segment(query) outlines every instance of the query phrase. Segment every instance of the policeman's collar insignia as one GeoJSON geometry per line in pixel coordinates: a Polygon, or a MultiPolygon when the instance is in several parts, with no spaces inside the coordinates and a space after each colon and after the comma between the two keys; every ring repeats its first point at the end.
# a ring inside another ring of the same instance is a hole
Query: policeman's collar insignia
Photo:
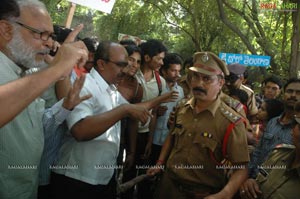
{"type": "Polygon", "coordinates": [[[204,63],[208,61],[209,59],[208,55],[205,51],[205,53],[201,58],[201,59],[204,63]]]}

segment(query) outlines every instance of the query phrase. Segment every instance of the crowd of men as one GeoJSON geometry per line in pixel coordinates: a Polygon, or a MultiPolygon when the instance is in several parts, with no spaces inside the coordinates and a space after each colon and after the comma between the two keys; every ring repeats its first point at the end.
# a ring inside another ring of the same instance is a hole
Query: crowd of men
{"type": "Polygon", "coordinates": [[[110,41],[96,41],[92,38],[79,39],[78,34],[84,28],[82,24],[71,30],[54,26],[45,5],[38,0],[4,0],[0,6],[0,191],[0,199],[58,199],[62,198],[149,199],[163,198],[178,199],[277,198],[295,198],[300,195],[300,173],[300,79],[293,78],[283,83],[278,77],[270,76],[261,83],[261,93],[255,93],[245,82],[246,67],[237,63],[227,64],[212,52],[197,52],[184,61],[179,54],[169,52],[163,42],[156,39],[150,39],[138,45],[131,41],[114,42],[110,41]],[[127,181],[134,182],[120,193],[121,183],[128,185],[127,181]],[[184,67],[186,74],[181,76],[184,67]]]}

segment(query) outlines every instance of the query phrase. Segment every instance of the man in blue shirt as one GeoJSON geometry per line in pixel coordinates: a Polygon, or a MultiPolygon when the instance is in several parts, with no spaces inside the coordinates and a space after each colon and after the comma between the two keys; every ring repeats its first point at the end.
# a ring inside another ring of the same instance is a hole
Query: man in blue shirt
{"type": "Polygon", "coordinates": [[[249,163],[249,179],[245,182],[240,190],[241,195],[246,194],[255,193],[259,193],[258,187],[256,185],[255,179],[258,173],[259,169],[258,169],[267,158],[274,147],[279,144],[292,144],[292,138],[291,131],[295,124],[294,117],[295,114],[294,107],[297,101],[300,101],[300,79],[291,79],[284,85],[284,94],[283,98],[285,109],[282,115],[274,118],[267,123],[266,129],[260,140],[260,141],[253,153],[251,159],[249,163]]]}

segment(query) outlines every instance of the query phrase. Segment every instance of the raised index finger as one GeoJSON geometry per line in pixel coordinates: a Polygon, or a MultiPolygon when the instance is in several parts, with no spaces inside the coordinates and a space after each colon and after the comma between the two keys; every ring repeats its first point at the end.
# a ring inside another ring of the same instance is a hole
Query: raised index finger
{"type": "Polygon", "coordinates": [[[83,28],[84,27],[83,24],[79,24],[81,25],[76,26],[73,31],[69,33],[69,34],[65,40],[64,43],[74,42],[76,38],[79,33],[83,28]]]}

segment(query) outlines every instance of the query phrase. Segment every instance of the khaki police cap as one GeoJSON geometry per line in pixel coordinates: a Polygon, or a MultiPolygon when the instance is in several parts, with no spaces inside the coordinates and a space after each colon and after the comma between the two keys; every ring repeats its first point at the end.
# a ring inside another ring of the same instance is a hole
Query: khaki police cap
{"type": "Polygon", "coordinates": [[[195,72],[197,72],[202,73],[208,75],[220,75],[224,76],[225,75],[229,75],[229,72],[227,68],[225,63],[217,56],[213,53],[209,52],[196,52],[193,56],[193,66],[188,69],[195,72]]]}

